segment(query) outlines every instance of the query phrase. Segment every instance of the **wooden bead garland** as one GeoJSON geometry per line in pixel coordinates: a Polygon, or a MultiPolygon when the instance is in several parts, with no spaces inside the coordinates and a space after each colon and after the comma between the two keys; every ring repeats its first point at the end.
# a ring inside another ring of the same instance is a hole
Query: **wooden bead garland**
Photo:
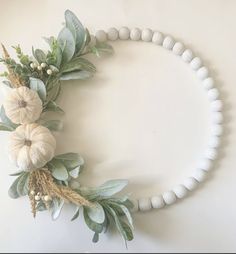
{"type": "Polygon", "coordinates": [[[145,212],[154,209],[159,209],[175,203],[179,199],[181,199],[187,196],[188,192],[196,189],[197,185],[207,177],[207,172],[213,168],[213,162],[217,157],[217,150],[220,144],[220,137],[223,132],[223,128],[222,124],[223,120],[222,109],[223,105],[222,100],[219,99],[219,91],[215,86],[213,78],[209,76],[209,71],[200,58],[194,55],[191,49],[185,48],[184,44],[180,42],[176,42],[171,36],[164,36],[160,31],[153,31],[150,29],[142,29],[136,28],[130,29],[126,27],[119,28],[121,29],[111,28],[107,32],[99,30],[96,34],[97,41],[102,41],[109,40],[114,41],[118,39],[123,40],[128,40],[137,41],[141,40],[145,42],[151,42],[173,52],[173,54],[180,57],[185,63],[189,65],[192,70],[196,72],[196,77],[202,82],[204,90],[206,90],[209,101],[212,114],[212,124],[210,142],[202,160],[196,168],[191,177],[186,178],[183,183],[176,186],[171,190],[166,192],[161,195],[155,195],[149,198],[142,198],[133,201],[134,203],[133,213],[138,211],[145,212]]]}

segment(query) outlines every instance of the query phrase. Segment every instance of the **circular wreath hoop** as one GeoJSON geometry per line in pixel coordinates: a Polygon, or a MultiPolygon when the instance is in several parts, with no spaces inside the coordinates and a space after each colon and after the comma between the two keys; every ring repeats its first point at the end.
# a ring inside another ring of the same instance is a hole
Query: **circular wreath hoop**
{"type": "Polygon", "coordinates": [[[24,196],[28,196],[31,204],[32,212],[35,218],[37,211],[51,210],[53,220],[58,218],[65,202],[73,203],[77,208],[72,220],[78,219],[82,207],[85,223],[94,233],[93,241],[98,242],[100,233],[105,232],[111,223],[115,225],[125,241],[131,241],[133,237],[133,222],[131,214],[136,211],[148,211],[152,209],[160,209],[166,205],[170,205],[183,198],[191,191],[197,187],[198,183],[202,182],[213,166],[213,162],[217,156],[217,150],[223,130],[222,102],[219,98],[219,91],[214,86],[214,80],[209,75],[208,69],[197,56],[180,42],[176,42],[171,36],[165,36],[160,32],[149,29],[129,28],[123,27],[119,29],[111,28],[106,32],[102,30],[97,31],[95,36],[92,36],[71,11],[67,10],[65,14],[65,26],[57,37],[44,38],[51,48],[46,52],[40,49],[32,49],[33,57],[29,56],[23,53],[20,46],[14,47],[19,61],[13,60],[3,44],[3,56],[0,60],[8,69],[1,76],[8,78],[2,82],[7,86],[8,93],[1,108],[1,115],[0,131],[10,131],[9,155],[11,159],[20,170],[11,176],[17,176],[9,190],[10,197],[17,198],[24,196]],[[79,176],[84,164],[83,158],[75,153],[70,153],[55,155],[56,141],[52,132],[62,130],[62,124],[61,120],[47,119],[47,112],[51,111],[57,114],[65,113],[56,102],[61,90],[61,81],[76,80],[83,80],[92,77],[96,71],[96,67],[86,59],[86,54],[94,54],[99,56],[103,53],[113,53],[113,49],[106,41],[114,41],[118,39],[149,42],[159,45],[172,52],[190,66],[202,83],[209,99],[212,113],[212,130],[208,148],[193,175],[189,177],[182,183],[177,185],[173,189],[162,194],[131,201],[128,196],[116,196],[128,184],[128,180],[111,180],[98,187],[91,188],[80,186],[79,181],[79,176]]]}

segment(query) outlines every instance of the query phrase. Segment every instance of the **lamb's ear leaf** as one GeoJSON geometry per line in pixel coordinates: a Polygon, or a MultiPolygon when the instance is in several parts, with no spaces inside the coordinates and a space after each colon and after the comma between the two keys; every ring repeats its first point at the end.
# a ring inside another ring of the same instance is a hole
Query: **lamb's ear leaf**
{"type": "Polygon", "coordinates": [[[49,168],[51,171],[54,178],[60,181],[65,181],[67,180],[69,176],[68,172],[66,168],[60,161],[54,159],[48,163],[49,168]]]}
{"type": "Polygon", "coordinates": [[[86,31],[84,27],[75,14],[69,10],[66,10],[65,13],[66,26],[71,32],[72,33],[76,43],[76,53],[78,53],[82,51],[85,45],[86,39],[86,31]]]}
{"type": "Polygon", "coordinates": [[[70,30],[66,27],[64,27],[59,34],[57,40],[60,47],[62,51],[63,61],[63,63],[66,63],[70,61],[74,55],[75,51],[75,40],[70,30]]]}
{"type": "Polygon", "coordinates": [[[99,240],[99,234],[95,232],[92,240],[94,242],[92,243],[97,243],[99,240]]]}
{"type": "Polygon", "coordinates": [[[73,80],[85,80],[91,78],[93,75],[94,74],[88,71],[82,70],[84,71],[79,71],[71,72],[63,74],[62,75],[60,78],[60,80],[64,81],[73,80]]]}
{"type": "Polygon", "coordinates": [[[0,122],[0,131],[12,131],[15,130],[6,124],[0,122]]]}
{"type": "Polygon", "coordinates": [[[36,60],[37,60],[39,64],[44,63],[46,62],[46,58],[47,58],[45,53],[40,49],[36,49],[35,51],[34,49],[34,56],[36,60]]]}
{"type": "Polygon", "coordinates": [[[91,220],[90,217],[89,217],[86,209],[84,209],[84,218],[86,223],[89,228],[90,229],[94,232],[98,233],[98,234],[102,233],[104,225],[103,224],[99,224],[91,220]]]}
{"type": "Polygon", "coordinates": [[[2,121],[5,126],[6,126],[13,131],[14,130],[18,127],[18,125],[13,123],[7,116],[5,110],[3,106],[1,107],[0,116],[2,121]]]}
{"type": "Polygon", "coordinates": [[[79,216],[80,211],[80,207],[78,207],[77,206],[76,211],[74,215],[71,220],[72,221],[76,220],[79,216]]]}
{"type": "Polygon", "coordinates": [[[45,111],[49,111],[61,113],[64,113],[64,111],[59,107],[55,101],[49,101],[47,104],[47,105],[44,110],[45,111]]]}
{"type": "Polygon", "coordinates": [[[57,220],[59,217],[61,213],[61,211],[64,205],[64,201],[63,200],[55,199],[57,198],[53,199],[52,204],[52,213],[51,215],[53,220],[57,220]]]}
{"type": "Polygon", "coordinates": [[[31,89],[37,92],[39,96],[43,103],[46,99],[47,94],[46,90],[46,87],[43,81],[39,79],[35,78],[32,78],[31,76],[30,81],[30,89],[31,89]]]}
{"type": "Polygon", "coordinates": [[[95,222],[99,224],[103,224],[105,220],[105,213],[103,207],[98,203],[96,201],[92,207],[87,207],[85,208],[90,219],[95,222]]]}
{"type": "Polygon", "coordinates": [[[29,173],[27,172],[22,172],[16,179],[11,186],[8,192],[9,196],[14,199],[16,199],[22,196],[24,196],[28,194],[28,185],[29,173]]]}

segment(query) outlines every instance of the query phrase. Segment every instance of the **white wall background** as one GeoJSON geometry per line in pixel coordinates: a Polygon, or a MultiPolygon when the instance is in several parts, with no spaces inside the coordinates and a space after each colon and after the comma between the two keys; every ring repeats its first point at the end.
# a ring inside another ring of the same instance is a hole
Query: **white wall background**
{"type": "MultiPolygon", "coordinates": [[[[210,174],[207,182],[185,200],[163,210],[135,215],[136,228],[134,241],[129,243],[127,251],[118,234],[104,235],[96,246],[91,243],[92,232],[87,229],[82,220],[71,223],[72,208],[67,207],[58,222],[52,222],[48,213],[39,214],[36,220],[31,217],[28,199],[12,200],[7,195],[8,188],[13,179],[7,175],[16,169],[8,160],[6,147],[9,133],[0,133],[1,142],[0,151],[0,228],[0,252],[232,252],[236,251],[236,203],[234,195],[236,194],[236,172],[235,168],[236,140],[235,118],[236,114],[236,93],[235,78],[236,56],[236,38],[235,21],[236,1],[226,0],[165,0],[66,0],[62,1],[50,0],[31,1],[27,0],[0,0],[0,41],[7,45],[21,44],[24,50],[30,54],[31,45],[47,48],[40,37],[57,34],[60,29],[64,11],[69,8],[76,13],[84,24],[92,31],[96,29],[106,29],[111,26],[148,27],[170,34],[182,41],[199,55],[210,68],[225,101],[225,133],[216,170],[210,174]]],[[[129,178],[131,183],[128,191],[137,197],[159,193],[170,188],[181,181],[190,174],[201,157],[209,137],[209,104],[201,85],[189,68],[176,57],[164,50],[151,44],[128,42],[118,42],[113,44],[116,52],[113,57],[107,57],[94,61],[98,67],[98,74],[88,82],[65,84],[59,103],[66,111],[64,131],[57,136],[58,144],[58,153],[71,151],[80,152],[87,161],[87,166],[81,180],[84,184],[90,185],[99,184],[111,178],[129,178]]]]}

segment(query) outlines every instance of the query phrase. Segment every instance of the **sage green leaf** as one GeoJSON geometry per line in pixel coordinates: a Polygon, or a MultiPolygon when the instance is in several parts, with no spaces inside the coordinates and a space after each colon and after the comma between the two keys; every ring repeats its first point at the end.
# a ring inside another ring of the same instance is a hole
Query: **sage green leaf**
{"type": "Polygon", "coordinates": [[[74,215],[71,220],[72,221],[76,220],[79,216],[80,210],[80,209],[78,206],[74,215]]]}
{"type": "Polygon", "coordinates": [[[59,70],[56,66],[52,65],[49,66],[51,70],[55,73],[58,73],[59,71],[59,70]]]}
{"type": "Polygon", "coordinates": [[[51,49],[53,46],[53,44],[56,40],[56,38],[52,36],[48,38],[47,37],[43,37],[44,40],[47,44],[48,42],[48,44],[50,47],[51,49]]]}
{"type": "Polygon", "coordinates": [[[61,131],[63,128],[63,122],[60,120],[47,120],[49,121],[45,121],[41,123],[43,126],[47,128],[51,131],[61,131]]]}
{"type": "Polygon", "coordinates": [[[56,160],[53,159],[52,161],[48,163],[48,165],[50,169],[52,172],[53,177],[58,180],[61,181],[66,181],[68,178],[69,177],[67,169],[65,167],[60,161],[56,160]]]}
{"type": "Polygon", "coordinates": [[[108,181],[99,187],[97,188],[97,192],[98,192],[100,196],[105,197],[109,197],[114,195],[121,191],[127,186],[128,182],[128,180],[112,180],[108,181]]]}
{"type": "Polygon", "coordinates": [[[21,175],[17,185],[17,191],[19,195],[20,196],[24,196],[28,194],[28,185],[29,177],[29,173],[25,173],[27,172],[24,173],[21,175]]]}
{"type": "Polygon", "coordinates": [[[125,239],[125,240],[130,241],[132,241],[134,238],[133,232],[129,225],[125,222],[123,221],[120,222],[123,230],[122,232],[124,233],[122,233],[125,239]]]}
{"type": "Polygon", "coordinates": [[[42,64],[40,63],[45,63],[46,61],[46,54],[40,49],[35,49],[37,50],[33,51],[34,53],[34,55],[35,59],[39,62],[38,63],[42,64]]]}
{"type": "Polygon", "coordinates": [[[112,208],[115,209],[120,209],[126,217],[128,221],[132,228],[134,228],[133,224],[133,220],[131,214],[129,210],[126,206],[119,204],[115,203],[111,203],[112,208]]]}
{"type": "Polygon", "coordinates": [[[49,111],[61,113],[64,113],[64,111],[58,106],[56,102],[52,101],[49,101],[46,106],[44,110],[45,111],[49,111]]]}
{"type": "Polygon", "coordinates": [[[75,41],[73,36],[71,32],[68,28],[67,29],[66,27],[62,29],[58,36],[58,38],[57,40],[62,51],[63,62],[65,63],[70,61],[72,58],[75,52],[75,41]]]}
{"type": "Polygon", "coordinates": [[[13,183],[9,189],[8,193],[9,195],[12,199],[16,199],[20,197],[20,196],[17,190],[18,183],[21,177],[21,174],[13,183]]]}
{"type": "Polygon", "coordinates": [[[100,200],[102,199],[111,197],[125,188],[128,183],[128,181],[126,180],[111,180],[98,187],[93,188],[81,187],[80,190],[83,196],[86,196],[88,199],[93,200],[97,199],[100,200]]]}
{"type": "Polygon", "coordinates": [[[60,93],[61,89],[61,84],[57,79],[54,84],[54,81],[53,83],[49,83],[49,86],[51,86],[49,90],[48,88],[47,95],[47,102],[54,101],[57,99],[60,93]]]}
{"type": "Polygon", "coordinates": [[[64,66],[61,71],[63,73],[72,72],[76,71],[83,70],[91,72],[96,72],[96,68],[91,62],[86,59],[79,57],[75,57],[77,58],[72,59],[69,63],[64,66]]]}
{"type": "Polygon", "coordinates": [[[76,51],[77,53],[82,52],[83,49],[86,41],[86,32],[83,26],[75,14],[69,10],[66,10],[65,13],[66,26],[71,32],[72,33],[76,43],[76,51]]]}
{"type": "Polygon", "coordinates": [[[6,124],[0,122],[0,131],[12,131],[15,129],[11,127],[6,124]]]}
{"type": "Polygon", "coordinates": [[[130,241],[133,240],[133,235],[132,230],[129,226],[128,224],[127,224],[118,217],[116,213],[111,207],[107,206],[108,211],[113,218],[115,222],[117,228],[121,235],[123,236],[124,240],[130,241]]]}
{"type": "Polygon", "coordinates": [[[95,222],[93,222],[90,218],[87,213],[87,211],[88,210],[84,209],[84,218],[87,225],[92,231],[98,233],[98,234],[102,233],[103,229],[103,224],[99,224],[95,222]]]}
{"type": "Polygon", "coordinates": [[[18,127],[18,125],[13,123],[7,116],[5,112],[5,110],[3,106],[1,108],[0,115],[1,119],[5,126],[7,126],[9,129],[14,130],[18,127]]]}
{"type": "Polygon", "coordinates": [[[58,219],[61,213],[62,209],[64,205],[64,201],[63,200],[53,199],[52,204],[52,215],[51,213],[52,218],[54,221],[58,219]]]}
{"type": "Polygon", "coordinates": [[[9,175],[12,176],[17,176],[21,175],[24,171],[19,171],[17,172],[9,175]]]}
{"type": "Polygon", "coordinates": [[[47,94],[45,85],[42,80],[36,78],[32,78],[31,76],[30,81],[30,89],[31,89],[37,92],[39,96],[43,103],[46,99],[46,96],[47,94]]]}
{"type": "Polygon", "coordinates": [[[7,80],[5,80],[1,82],[8,87],[12,88],[11,82],[7,80]]]}
{"type": "Polygon", "coordinates": [[[99,240],[99,234],[97,233],[95,233],[92,240],[94,242],[92,243],[97,243],[99,240]]]}
{"type": "Polygon", "coordinates": [[[90,219],[95,222],[99,224],[103,224],[105,220],[105,213],[103,208],[97,201],[93,206],[89,207],[87,207],[85,208],[90,219]]]}
{"type": "Polygon", "coordinates": [[[46,206],[45,206],[44,202],[40,201],[41,202],[38,202],[36,206],[36,210],[40,212],[47,210],[46,206]]]}
{"type": "Polygon", "coordinates": [[[110,54],[114,53],[113,47],[110,45],[106,43],[98,43],[95,46],[91,47],[92,54],[93,52],[96,56],[100,57],[102,53],[110,54]]]}
{"type": "Polygon", "coordinates": [[[63,74],[62,75],[60,78],[60,80],[64,81],[73,80],[85,80],[90,78],[94,75],[91,72],[87,71],[74,71],[76,72],[71,72],[63,74]]]}
{"type": "Polygon", "coordinates": [[[64,164],[66,168],[71,170],[74,169],[75,169],[80,166],[84,165],[84,160],[79,154],[75,153],[65,153],[67,154],[56,155],[58,156],[54,157],[55,159],[59,160],[64,164]]]}

